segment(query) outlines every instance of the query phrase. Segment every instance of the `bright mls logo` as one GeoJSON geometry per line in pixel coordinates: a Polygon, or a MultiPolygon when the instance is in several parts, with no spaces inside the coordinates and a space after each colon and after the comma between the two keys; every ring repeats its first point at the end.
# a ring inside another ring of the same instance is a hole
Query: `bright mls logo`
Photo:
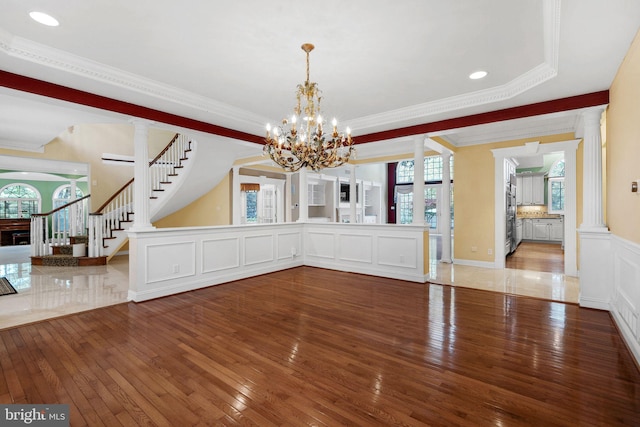
{"type": "Polygon", "coordinates": [[[28,426],[51,427],[69,427],[69,405],[63,404],[41,405],[19,405],[0,405],[0,425],[4,427],[30,425],[28,426]]]}

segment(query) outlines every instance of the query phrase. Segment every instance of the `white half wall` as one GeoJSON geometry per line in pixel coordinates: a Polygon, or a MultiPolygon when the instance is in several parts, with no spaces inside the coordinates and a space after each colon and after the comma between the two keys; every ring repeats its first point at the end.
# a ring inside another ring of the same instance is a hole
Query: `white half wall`
{"type": "Polygon", "coordinates": [[[398,279],[422,283],[427,282],[428,272],[428,245],[428,226],[418,225],[328,223],[307,223],[304,228],[304,265],[398,279]]]}
{"type": "Polygon", "coordinates": [[[286,226],[272,225],[249,225],[237,226],[170,228],[129,232],[130,279],[128,299],[138,302],[170,295],[253,276],[303,265],[302,252],[303,224],[287,224],[286,226]]]}
{"type": "Polygon", "coordinates": [[[610,287],[611,293],[610,311],[616,324],[637,362],[640,366],[640,245],[634,243],[612,235],[611,239],[612,267],[613,273],[612,277],[613,283],[605,283],[610,287]]]}
{"type": "Polygon", "coordinates": [[[428,227],[416,225],[316,223],[285,223],[279,224],[152,229],[129,232],[129,300],[139,302],[298,266],[305,265],[426,283],[428,275],[428,227]]]}

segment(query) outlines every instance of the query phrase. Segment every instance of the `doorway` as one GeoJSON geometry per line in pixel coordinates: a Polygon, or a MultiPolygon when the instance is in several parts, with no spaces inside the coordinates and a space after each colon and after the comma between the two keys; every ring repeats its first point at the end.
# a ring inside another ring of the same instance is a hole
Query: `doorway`
{"type": "MultiPolygon", "coordinates": [[[[562,153],[565,161],[565,181],[564,186],[565,212],[563,225],[564,229],[563,236],[576,236],[576,173],[577,167],[576,152],[580,139],[544,144],[537,142],[526,143],[522,146],[491,150],[494,156],[495,170],[495,256],[494,267],[500,269],[505,268],[506,255],[504,245],[504,238],[506,231],[506,203],[503,194],[505,186],[504,160],[510,158],[517,158],[557,152],[562,153]]],[[[577,241],[576,237],[566,238],[564,244],[564,274],[568,276],[577,276],[577,241]]]]}

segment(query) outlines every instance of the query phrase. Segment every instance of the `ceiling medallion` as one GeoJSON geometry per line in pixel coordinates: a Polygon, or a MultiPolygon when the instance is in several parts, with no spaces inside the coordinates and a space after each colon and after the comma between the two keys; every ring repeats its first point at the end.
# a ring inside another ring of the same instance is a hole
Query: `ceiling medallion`
{"type": "Polygon", "coordinates": [[[301,47],[306,53],[306,82],[297,86],[297,103],[290,121],[286,118],[282,120],[282,124],[272,127],[267,123],[267,132],[265,140],[264,153],[287,172],[294,172],[304,167],[308,167],[315,171],[325,168],[337,167],[347,162],[354,152],[353,141],[348,127],[346,133],[338,132],[336,118],[332,120],[332,134],[325,134],[323,129],[324,123],[320,107],[321,93],[316,82],[309,82],[309,54],[314,48],[313,44],[305,43],[301,47]]]}

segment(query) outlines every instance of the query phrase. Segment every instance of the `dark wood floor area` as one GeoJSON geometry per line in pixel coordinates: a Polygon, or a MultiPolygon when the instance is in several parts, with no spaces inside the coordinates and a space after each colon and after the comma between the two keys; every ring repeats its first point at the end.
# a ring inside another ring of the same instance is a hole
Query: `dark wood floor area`
{"type": "Polygon", "coordinates": [[[521,242],[515,252],[506,257],[505,263],[505,267],[513,269],[537,271],[564,274],[564,252],[560,244],[551,243],[529,242],[521,242]]]}
{"type": "Polygon", "coordinates": [[[406,282],[306,267],[302,267],[138,304],[128,303],[0,331],[0,403],[69,403],[72,426],[156,425],[161,426],[337,426],[516,426],[637,425],[640,421],[640,373],[607,312],[586,309],[573,305],[464,288],[406,282]]]}

